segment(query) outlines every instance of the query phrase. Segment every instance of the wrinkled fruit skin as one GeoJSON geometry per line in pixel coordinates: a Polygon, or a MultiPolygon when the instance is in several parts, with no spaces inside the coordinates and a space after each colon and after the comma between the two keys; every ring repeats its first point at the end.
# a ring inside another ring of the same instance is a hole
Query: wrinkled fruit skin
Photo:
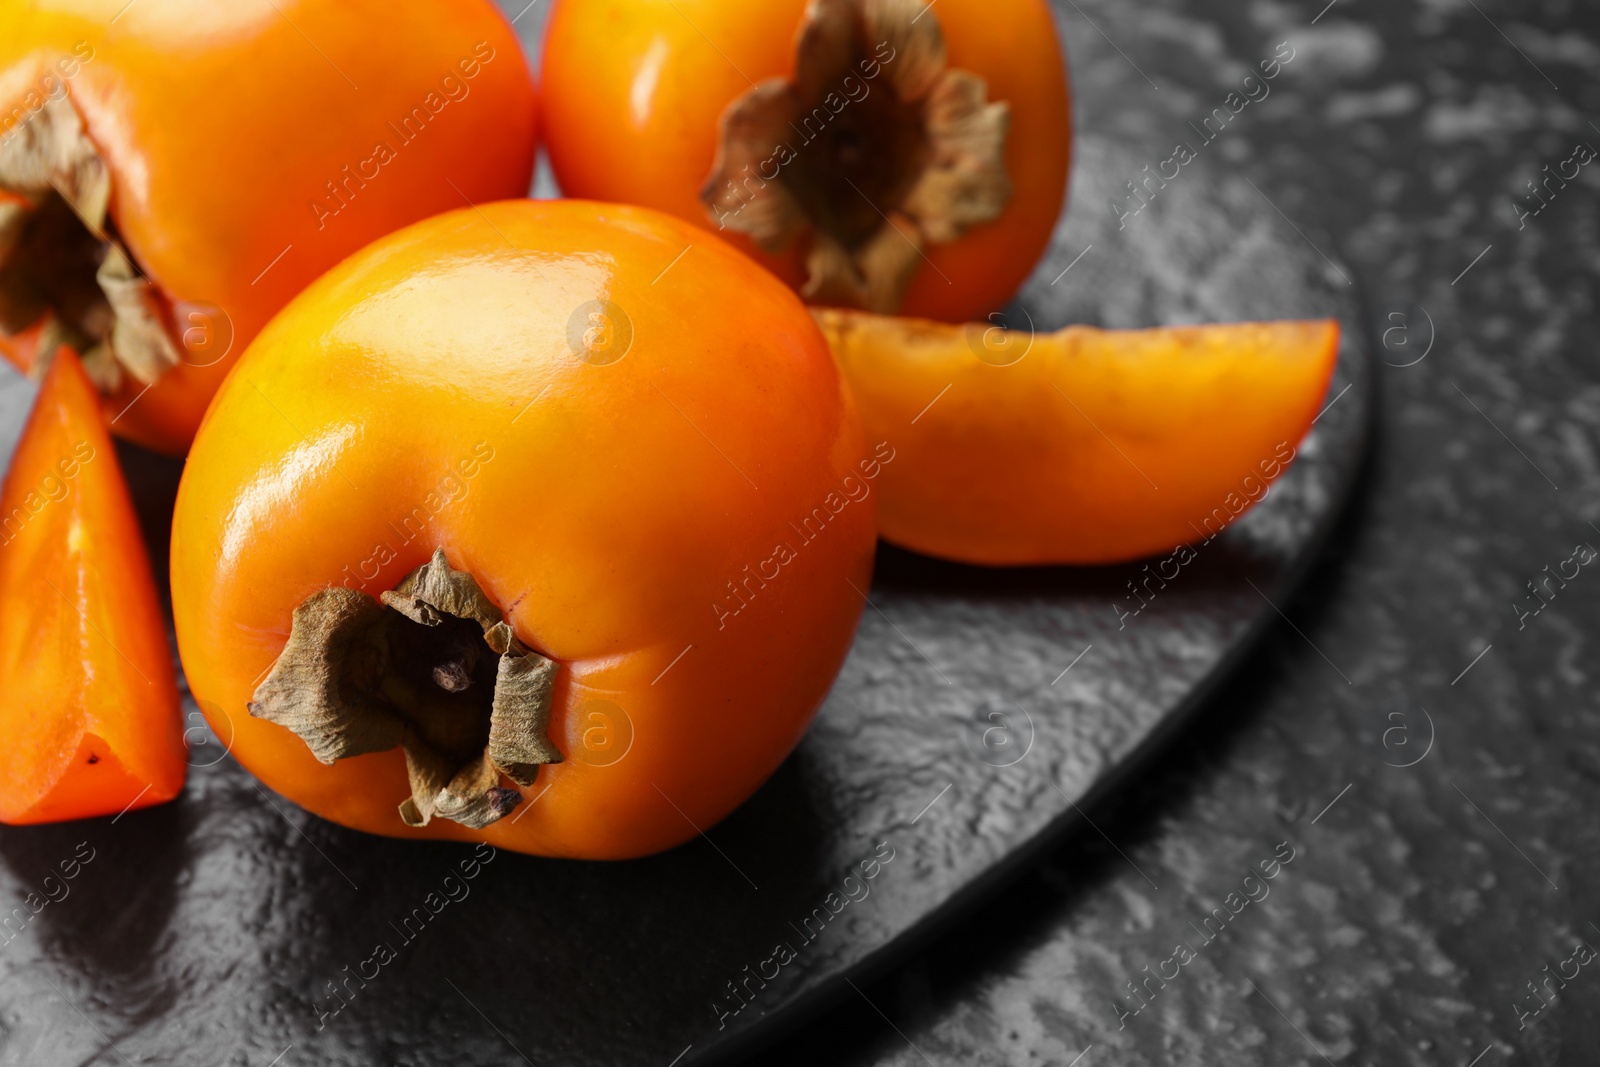
{"type": "Polygon", "coordinates": [[[174,609],[184,670],[220,737],[235,736],[233,755],[268,785],[306,808],[348,827],[394,836],[452,838],[550,856],[623,859],[669,848],[717,822],[753,792],[801,738],[850,646],[871,576],[880,472],[823,338],[794,294],[731,248],[686,224],[641,208],[588,203],[516,201],[445,214],[383,239],[315,283],[264,330],[219,393],[194,444],[177,499],[172,550],[174,609]],[[295,734],[245,713],[254,685],[284,647],[294,606],[318,590],[340,582],[377,596],[427,560],[437,545],[474,577],[528,646],[559,662],[550,737],[566,758],[542,769],[516,813],[477,832],[440,819],[419,830],[402,825],[395,805],[408,794],[404,762],[398,749],[320,765],[295,734]]]}
{"type": "MultiPolygon", "coordinates": [[[[186,358],[146,392],[131,378],[104,404],[117,434],[169,454],[182,455],[223,376],[270,317],[318,275],[376,238],[443,210],[527,193],[534,163],[537,111],[533,85],[516,37],[489,0],[277,0],[271,4],[219,3],[213,0],[0,1],[0,127],[26,120],[44,87],[68,93],[113,177],[112,218],[133,259],[177,308],[172,322],[186,358]]],[[[0,347],[11,362],[26,368],[34,358],[30,338],[23,334],[0,347]]]]}
{"type": "MultiPolygon", "coordinates": [[[[722,0],[559,0],[550,15],[542,71],[542,130],[559,183],[565,195],[643,204],[714,230],[698,194],[715,161],[719,118],[729,103],[766,78],[793,76],[796,38],[807,0],[764,0],[757,4],[722,0]]],[[[1070,155],[1071,113],[1064,61],[1051,12],[1044,0],[942,0],[928,13],[942,22],[949,66],[969,71],[986,80],[989,100],[1008,101],[1012,114],[1005,159],[1015,191],[999,220],[976,226],[953,243],[931,245],[899,312],[953,323],[982,318],[1010,302],[1045,250],[1064,203],[1070,155]]],[[[805,281],[804,240],[772,256],[739,234],[723,234],[796,288],[805,281]]]]}

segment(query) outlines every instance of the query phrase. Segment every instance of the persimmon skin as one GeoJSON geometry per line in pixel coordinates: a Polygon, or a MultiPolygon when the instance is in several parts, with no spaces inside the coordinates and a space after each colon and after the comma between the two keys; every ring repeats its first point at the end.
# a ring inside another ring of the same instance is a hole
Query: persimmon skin
{"type": "Polygon", "coordinates": [[[46,377],[0,494],[0,688],[6,694],[0,715],[7,742],[0,750],[0,823],[29,824],[106,815],[172,800],[182,788],[187,764],[175,677],[164,618],[137,521],[92,385],[71,351],[61,350],[46,377]]]}
{"type": "Polygon", "coordinates": [[[641,856],[691,839],[746,799],[800,739],[845,658],[871,577],[877,485],[862,472],[870,454],[826,343],[793,293],[714,237],[654,211],[619,205],[518,201],[444,214],[379,241],[314,284],[261,334],[218,394],[197,437],[178,493],[172,547],[173,610],[189,683],[220,736],[235,736],[233,755],[271,788],[341,825],[397,837],[479,840],[520,852],[595,859],[641,856]],[[404,826],[395,808],[409,792],[399,749],[320,765],[296,734],[245,713],[255,685],[285,645],[293,608],[316,591],[340,582],[377,596],[427,560],[437,544],[479,583],[528,646],[560,663],[549,735],[566,760],[543,768],[521,808],[479,832],[439,818],[420,830],[404,826]],[[631,322],[631,347],[614,363],[576,357],[590,300],[611,301],[631,322]],[[610,702],[631,723],[632,745],[613,763],[585,757],[595,700],[610,702]],[[789,525],[845,501],[809,542],[789,525]],[[766,567],[780,542],[793,545],[794,559],[766,567]]]}
{"type": "MultiPolygon", "coordinates": [[[[541,77],[541,127],[560,188],[569,196],[642,204],[714,230],[699,195],[715,160],[719,118],[729,103],[763,79],[793,77],[796,35],[807,5],[805,0],[673,0],[557,0],[549,18],[541,77]]],[[[975,226],[954,243],[930,245],[899,313],[955,323],[980,318],[1010,302],[1046,249],[1064,203],[1070,158],[1071,110],[1066,70],[1052,15],[1044,0],[941,0],[928,13],[942,24],[950,67],[973,72],[987,82],[989,100],[1009,102],[1012,120],[1004,157],[1013,185],[1012,199],[998,221],[975,226]]],[[[805,282],[804,240],[773,256],[741,234],[724,231],[722,235],[796,288],[805,282]]]]}
{"type": "Polygon", "coordinates": [[[889,441],[898,454],[881,484],[880,527],[884,539],[928,555],[982,565],[1105,564],[1141,558],[1212,536],[1264,496],[1270,483],[1282,474],[1319,411],[1337,361],[1340,327],[1332,319],[1120,330],[1075,327],[1039,335],[833,311],[815,312],[859,404],[870,437],[889,441]]]}
{"type": "MultiPolygon", "coordinates": [[[[176,336],[192,329],[233,334],[228,356],[213,363],[215,347],[167,372],[149,390],[132,378],[104,402],[115,433],[164,453],[183,455],[221,378],[269,318],[310,281],[377,237],[443,210],[526,194],[531,179],[536,139],[536,94],[518,42],[503,16],[488,0],[350,0],[335,4],[296,0],[249,4],[194,0],[0,0],[0,123],[31,114],[26,95],[45,84],[64,85],[113,177],[111,216],[131,256],[174,305],[200,305],[201,320],[177,319],[176,336]],[[375,164],[377,144],[389,144],[394,158],[375,164]],[[382,47],[375,47],[374,27],[382,25],[382,47]],[[73,59],[69,78],[56,64],[73,59]]],[[[0,353],[25,370],[33,360],[32,337],[26,335],[0,342],[0,353]]]]}

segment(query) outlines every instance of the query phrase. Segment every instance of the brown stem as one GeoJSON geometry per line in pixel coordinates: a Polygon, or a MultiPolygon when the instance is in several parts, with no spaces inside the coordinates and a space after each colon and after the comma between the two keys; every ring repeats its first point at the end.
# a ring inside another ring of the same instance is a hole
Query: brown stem
{"type": "Polygon", "coordinates": [[[467,690],[472,685],[474,668],[481,658],[480,651],[485,647],[481,639],[473,635],[459,635],[444,644],[441,661],[432,670],[432,679],[436,685],[450,693],[458,693],[467,690]]]}
{"type": "Polygon", "coordinates": [[[557,663],[524,647],[469,573],[451,569],[441,548],[431,560],[378,600],[346,587],[330,587],[310,596],[295,609],[286,647],[248,705],[251,714],[294,731],[321,762],[400,747],[404,749],[412,794],[398,806],[406,824],[423,827],[436,815],[479,829],[505,816],[523,800],[520,792],[500,785],[502,775],[521,786],[532,785],[541,765],[563,759],[547,735],[557,663]]]}

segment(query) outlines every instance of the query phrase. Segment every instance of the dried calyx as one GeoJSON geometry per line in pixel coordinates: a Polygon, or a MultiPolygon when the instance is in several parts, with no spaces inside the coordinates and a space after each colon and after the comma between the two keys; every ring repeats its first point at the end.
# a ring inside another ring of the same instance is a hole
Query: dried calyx
{"type": "Polygon", "coordinates": [[[450,568],[442,549],[380,600],[346,587],[331,587],[314,594],[296,608],[287,645],[249,704],[250,714],[293,730],[321,762],[403,747],[412,794],[398,806],[407,825],[424,827],[435,815],[480,829],[509,814],[524,799],[518,790],[501,786],[501,775],[522,786],[532,785],[541,765],[562,761],[547,735],[557,664],[525,647],[470,574],[450,568]]]}
{"type": "Polygon", "coordinates": [[[1012,194],[1003,156],[1010,117],[1006,103],[988,103],[984,81],[971,73],[947,68],[943,31],[923,0],[812,0],[799,32],[794,80],[770,79],[753,87],[723,112],[718,157],[700,198],[719,227],[742,231],[771,253],[810,233],[805,296],[818,302],[895,313],[930,244],[956,241],[969,226],[998,218],[1012,194]]]}
{"type": "Polygon", "coordinates": [[[43,321],[34,370],[40,375],[62,343],[78,351],[94,383],[104,393],[114,392],[128,375],[147,385],[153,382],[180,360],[168,330],[161,298],[155,286],[139,272],[115,234],[108,217],[111,189],[109,172],[87,134],[81,117],[66,96],[49,100],[0,141],[0,195],[0,226],[0,333],[14,335],[43,321]]]}

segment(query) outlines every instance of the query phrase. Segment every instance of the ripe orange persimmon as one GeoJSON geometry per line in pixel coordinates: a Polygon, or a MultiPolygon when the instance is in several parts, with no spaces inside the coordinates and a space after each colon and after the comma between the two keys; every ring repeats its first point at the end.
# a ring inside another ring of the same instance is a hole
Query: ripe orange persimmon
{"type": "Polygon", "coordinates": [[[847,652],[871,575],[876,487],[886,456],[870,452],[827,346],[800,302],[772,276],[707,233],[643,208],[570,201],[518,201],[444,214],[378,241],[316,282],[262,332],[218,394],[194,443],[178,494],[171,552],[174,608],[183,663],[193,691],[236,757],[273,789],[334,822],[380,834],[477,840],[527,853],[591,858],[633,857],[676,845],[725,816],[768,776],[803,734],[847,652]]]}
{"type": "Polygon", "coordinates": [[[0,353],[26,371],[63,341],[82,354],[117,434],[162,451],[183,454],[222,376],[265,322],[308,282],[375,238],[432,214],[476,202],[526,194],[534,160],[536,102],[525,60],[505,19],[488,0],[250,0],[0,0],[0,353]]]}
{"type": "Polygon", "coordinates": [[[164,620],[134,511],[91,383],[71,350],[63,350],[52,362],[0,492],[0,694],[0,727],[7,741],[0,749],[0,823],[36,823],[112,814],[173,799],[185,779],[185,753],[174,670],[164,620]]]}
{"type": "Polygon", "coordinates": [[[1008,302],[1044,252],[1063,204],[1070,150],[1070,108],[1063,56],[1045,0],[720,0],[558,0],[550,17],[542,71],[543,128],[556,175],[566,195],[644,204],[723,231],[815,303],[959,321],[980,318],[1008,302]]]}
{"type": "Polygon", "coordinates": [[[1110,563],[1134,559],[1212,536],[1262,497],[1292,459],[1324,396],[1337,359],[1339,328],[1335,321],[1288,321],[1110,331],[1078,326],[1039,336],[974,324],[963,327],[845,312],[815,312],[855,396],[871,439],[886,440],[899,456],[882,478],[879,514],[883,538],[929,555],[987,565],[1110,563]]]}

